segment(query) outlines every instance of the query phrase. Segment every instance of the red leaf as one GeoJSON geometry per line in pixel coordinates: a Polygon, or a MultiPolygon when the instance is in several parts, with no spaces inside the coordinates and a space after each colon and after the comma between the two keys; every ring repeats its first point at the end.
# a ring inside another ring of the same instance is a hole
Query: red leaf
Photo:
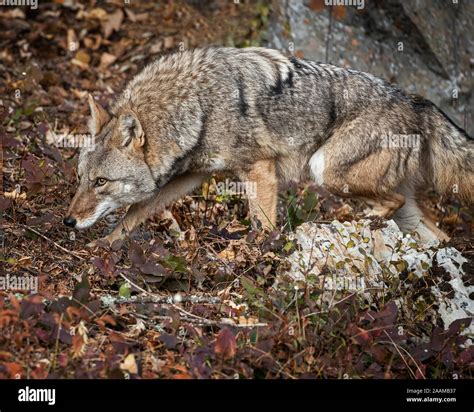
{"type": "Polygon", "coordinates": [[[143,249],[137,243],[133,242],[130,244],[129,251],[129,258],[136,266],[142,265],[145,263],[146,259],[145,260],[143,249]]]}
{"type": "Polygon", "coordinates": [[[217,355],[221,356],[225,359],[229,359],[234,357],[236,353],[237,346],[235,337],[231,331],[227,328],[225,328],[220,331],[218,335],[215,343],[214,350],[217,355]]]}

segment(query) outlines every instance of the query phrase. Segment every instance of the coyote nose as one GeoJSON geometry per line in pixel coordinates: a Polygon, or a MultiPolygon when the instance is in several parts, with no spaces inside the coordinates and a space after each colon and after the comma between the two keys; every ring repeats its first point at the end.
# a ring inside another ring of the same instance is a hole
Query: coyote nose
{"type": "Polygon", "coordinates": [[[63,223],[67,226],[71,227],[75,227],[76,223],[76,219],[70,216],[68,216],[63,219],[63,223]]]}

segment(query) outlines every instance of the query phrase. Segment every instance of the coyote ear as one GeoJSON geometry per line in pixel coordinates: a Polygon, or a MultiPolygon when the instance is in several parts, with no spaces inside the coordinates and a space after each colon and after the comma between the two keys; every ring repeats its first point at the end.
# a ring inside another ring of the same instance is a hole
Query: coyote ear
{"type": "Polygon", "coordinates": [[[100,105],[96,103],[92,95],[90,93],[88,96],[88,100],[90,108],[91,116],[88,123],[90,133],[94,135],[99,134],[104,125],[109,121],[110,117],[107,111],[100,106],[100,105]]]}
{"type": "Polygon", "coordinates": [[[119,119],[119,130],[122,137],[122,146],[125,147],[129,145],[133,140],[133,147],[138,148],[143,146],[145,142],[144,132],[140,122],[136,115],[131,113],[122,114],[119,119]]]}

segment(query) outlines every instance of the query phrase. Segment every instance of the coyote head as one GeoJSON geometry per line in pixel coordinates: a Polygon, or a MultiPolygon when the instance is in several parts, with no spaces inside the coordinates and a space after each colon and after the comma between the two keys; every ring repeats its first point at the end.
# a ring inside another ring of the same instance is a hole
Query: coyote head
{"type": "Polygon", "coordinates": [[[152,195],[156,188],[152,174],[145,160],[143,148],[145,144],[145,133],[138,118],[137,114],[130,110],[123,111],[120,115],[111,115],[94,101],[93,97],[89,95],[89,102],[91,113],[89,124],[90,133],[94,136],[94,147],[82,147],[78,164],[79,186],[69,208],[67,215],[63,221],[67,226],[83,229],[91,226],[99,219],[105,216],[115,209],[133,204],[146,199],[152,195]]]}

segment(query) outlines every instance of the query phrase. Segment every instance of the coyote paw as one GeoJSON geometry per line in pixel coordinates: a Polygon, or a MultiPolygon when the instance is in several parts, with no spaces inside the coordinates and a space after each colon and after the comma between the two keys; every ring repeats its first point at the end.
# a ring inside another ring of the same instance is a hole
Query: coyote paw
{"type": "Polygon", "coordinates": [[[113,242],[114,241],[107,236],[99,239],[97,239],[86,244],[86,246],[87,248],[92,249],[102,246],[110,246],[113,242]]]}
{"type": "Polygon", "coordinates": [[[86,248],[91,249],[93,249],[99,246],[98,244],[98,240],[93,240],[95,241],[92,241],[86,244],[86,248]]]}

